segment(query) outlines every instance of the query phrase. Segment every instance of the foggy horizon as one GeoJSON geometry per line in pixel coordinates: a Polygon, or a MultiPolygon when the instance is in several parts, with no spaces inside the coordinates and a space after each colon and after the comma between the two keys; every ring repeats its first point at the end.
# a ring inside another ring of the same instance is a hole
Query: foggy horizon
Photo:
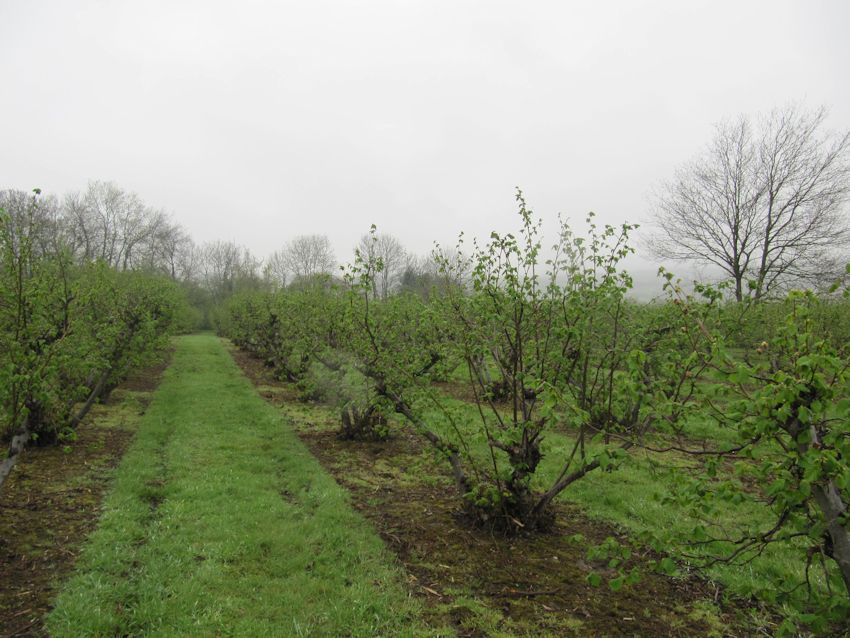
{"type": "MultiPolygon", "coordinates": [[[[427,254],[435,242],[452,246],[459,232],[481,238],[518,228],[514,190],[520,186],[534,212],[544,220],[544,245],[552,244],[559,212],[581,234],[586,213],[594,211],[600,224],[642,223],[628,267],[641,291],[654,284],[658,264],[639,242],[647,235],[651,192],[708,145],[717,122],[744,114],[754,116],[792,103],[829,109],[828,128],[850,130],[850,88],[838,79],[850,52],[843,30],[850,21],[850,5],[835,1],[808,3],[660,3],[552,4],[382,2],[368,3],[202,3],[0,2],[0,68],[5,92],[0,104],[4,151],[0,164],[0,187],[62,194],[84,189],[90,180],[111,181],[170,214],[197,242],[234,241],[263,259],[299,234],[327,234],[340,264],[349,260],[354,245],[371,226],[397,237],[410,253],[427,254]]],[[[693,265],[674,263],[671,268],[686,279],[697,271],[693,265]]]]}

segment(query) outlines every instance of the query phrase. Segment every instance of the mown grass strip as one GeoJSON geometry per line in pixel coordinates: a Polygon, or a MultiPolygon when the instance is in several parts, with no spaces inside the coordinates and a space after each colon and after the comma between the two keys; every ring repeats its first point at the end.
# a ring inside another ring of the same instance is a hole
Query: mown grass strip
{"type": "Polygon", "coordinates": [[[380,540],[364,520],[351,509],[346,494],[323,470],[272,408],[257,396],[215,336],[199,335],[178,339],[176,355],[120,468],[97,531],[91,536],[72,579],[65,585],[47,622],[51,636],[420,636],[415,607],[401,584],[400,574],[384,552],[380,540]]]}

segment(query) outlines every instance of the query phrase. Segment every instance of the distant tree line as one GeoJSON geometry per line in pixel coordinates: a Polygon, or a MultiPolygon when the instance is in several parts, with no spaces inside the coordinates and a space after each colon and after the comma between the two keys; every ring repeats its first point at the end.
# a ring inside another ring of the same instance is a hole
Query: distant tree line
{"type": "MultiPolygon", "coordinates": [[[[826,110],[789,106],[755,118],[743,117],[717,125],[714,138],[704,152],[683,166],[657,192],[652,210],[656,231],[647,244],[655,257],[708,264],[732,284],[732,294],[738,301],[780,296],[793,287],[805,286],[825,289],[844,272],[850,235],[846,206],[850,192],[850,133],[825,131],[826,110]]],[[[163,274],[182,284],[193,307],[198,310],[198,327],[214,327],[218,307],[238,291],[340,284],[338,261],[327,236],[318,234],[281,238],[281,247],[263,260],[232,240],[196,243],[185,229],[163,210],[146,204],[140,196],[111,182],[91,181],[85,189],[60,196],[47,194],[33,200],[29,191],[0,190],[0,209],[5,209],[11,234],[24,233],[33,240],[33,250],[48,253],[61,245],[80,263],[99,261],[119,271],[140,271],[163,274]]],[[[432,256],[413,255],[391,234],[373,233],[362,236],[353,249],[365,262],[379,268],[370,279],[372,296],[382,300],[399,291],[414,292],[426,298],[437,283],[439,269],[432,256]]]]}
{"type": "MultiPolygon", "coordinates": [[[[140,271],[165,275],[183,286],[190,302],[199,311],[198,326],[208,328],[216,323],[216,308],[237,292],[323,285],[339,281],[337,259],[327,236],[315,234],[292,237],[265,259],[258,258],[247,248],[232,241],[212,241],[199,244],[164,210],[146,204],[140,196],[111,182],[91,181],[85,189],[64,195],[46,194],[34,199],[29,191],[0,190],[0,209],[6,210],[11,234],[31,237],[35,250],[47,255],[61,246],[79,263],[99,261],[118,271],[140,271]]],[[[355,248],[383,268],[374,281],[373,292],[376,297],[385,298],[396,291],[407,290],[426,295],[436,280],[437,267],[431,258],[410,254],[397,238],[389,234],[363,235],[355,248]]]]}

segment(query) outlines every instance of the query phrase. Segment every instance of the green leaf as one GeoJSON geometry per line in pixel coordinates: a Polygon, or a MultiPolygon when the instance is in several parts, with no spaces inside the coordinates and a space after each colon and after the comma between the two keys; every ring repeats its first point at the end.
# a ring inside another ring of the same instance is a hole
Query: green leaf
{"type": "Polygon", "coordinates": [[[618,577],[608,581],[609,588],[613,591],[618,591],[622,588],[625,583],[625,579],[622,575],[618,577]]]}
{"type": "Polygon", "coordinates": [[[659,566],[659,570],[663,573],[667,575],[673,575],[676,571],[677,567],[675,561],[669,557],[665,557],[660,561],[659,566]]]}

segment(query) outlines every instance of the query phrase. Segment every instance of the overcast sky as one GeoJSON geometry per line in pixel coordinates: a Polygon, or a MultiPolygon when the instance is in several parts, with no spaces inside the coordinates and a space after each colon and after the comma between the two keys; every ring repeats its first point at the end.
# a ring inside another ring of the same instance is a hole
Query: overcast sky
{"type": "MultiPolygon", "coordinates": [[[[850,129],[850,1],[583,2],[339,1],[284,2],[0,0],[0,188],[43,189],[57,194],[84,188],[89,179],[111,180],[171,213],[197,240],[232,239],[263,257],[300,233],[328,234],[342,262],[370,224],[397,236],[410,251],[426,253],[434,240],[451,243],[459,230],[478,236],[516,228],[514,188],[520,185],[533,209],[552,227],[558,212],[579,223],[590,209],[610,223],[648,219],[651,189],[708,143],[717,120],[795,102],[829,107],[831,128],[850,129]]],[[[655,266],[637,259],[632,266],[642,280],[655,266]]]]}

